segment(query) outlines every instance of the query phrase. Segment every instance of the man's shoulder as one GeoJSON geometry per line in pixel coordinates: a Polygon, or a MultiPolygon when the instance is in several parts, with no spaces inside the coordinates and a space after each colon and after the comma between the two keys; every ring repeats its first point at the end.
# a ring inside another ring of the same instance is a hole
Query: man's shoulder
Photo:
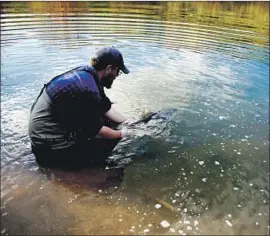
{"type": "Polygon", "coordinates": [[[77,77],[79,84],[80,87],[86,89],[91,92],[94,92],[99,93],[99,88],[98,79],[95,71],[92,67],[85,65],[87,66],[82,66],[75,70],[75,73],[77,77]]]}
{"type": "Polygon", "coordinates": [[[90,76],[90,77],[94,77],[95,75],[95,71],[91,66],[87,65],[81,65],[79,66],[66,71],[63,73],[59,74],[54,77],[53,78],[52,80],[65,78],[66,79],[73,78],[71,77],[76,77],[76,72],[81,72],[86,74],[90,76]]]}
{"type": "Polygon", "coordinates": [[[84,65],[75,68],[55,77],[49,82],[47,86],[47,90],[46,90],[50,98],[55,98],[59,96],[64,93],[67,94],[72,93],[72,94],[80,92],[89,92],[98,95],[99,93],[98,85],[97,85],[94,74],[91,70],[91,67],[87,66],[88,65],[84,65]]]}

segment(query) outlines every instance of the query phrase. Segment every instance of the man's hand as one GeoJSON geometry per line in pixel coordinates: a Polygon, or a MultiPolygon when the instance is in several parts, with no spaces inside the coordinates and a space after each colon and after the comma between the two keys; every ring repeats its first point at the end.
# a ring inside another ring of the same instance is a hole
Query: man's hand
{"type": "Polygon", "coordinates": [[[126,127],[124,127],[120,130],[121,134],[121,138],[123,138],[124,137],[132,134],[132,131],[126,127]]]}

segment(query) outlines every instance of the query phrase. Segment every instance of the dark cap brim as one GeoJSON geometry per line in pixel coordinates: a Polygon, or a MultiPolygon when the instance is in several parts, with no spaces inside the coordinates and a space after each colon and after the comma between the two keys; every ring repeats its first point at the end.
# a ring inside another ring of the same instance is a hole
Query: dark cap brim
{"type": "Polygon", "coordinates": [[[122,71],[124,72],[122,73],[128,74],[129,72],[129,71],[125,65],[123,64],[120,69],[122,71]]]}

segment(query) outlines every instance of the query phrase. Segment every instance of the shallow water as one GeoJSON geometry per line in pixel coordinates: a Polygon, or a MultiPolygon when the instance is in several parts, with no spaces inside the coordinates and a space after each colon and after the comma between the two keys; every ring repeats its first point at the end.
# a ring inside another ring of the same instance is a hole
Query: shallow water
{"type": "Polygon", "coordinates": [[[201,2],[151,2],[126,2],[60,2],[14,2],[1,4],[1,202],[1,234],[230,234],[269,234],[269,10],[269,3],[252,2],[246,3],[222,2],[207,3],[201,2]],[[27,127],[30,107],[43,84],[56,75],[81,64],[87,63],[95,51],[103,45],[115,45],[120,49],[131,74],[119,76],[111,90],[106,91],[118,110],[129,117],[139,118],[145,110],[162,112],[166,119],[153,119],[146,123],[141,123],[133,127],[133,135],[122,140],[111,157],[126,168],[109,170],[89,169],[78,172],[45,171],[38,168],[31,153],[27,127]],[[165,229],[160,223],[165,220],[171,224],[165,229]]]}

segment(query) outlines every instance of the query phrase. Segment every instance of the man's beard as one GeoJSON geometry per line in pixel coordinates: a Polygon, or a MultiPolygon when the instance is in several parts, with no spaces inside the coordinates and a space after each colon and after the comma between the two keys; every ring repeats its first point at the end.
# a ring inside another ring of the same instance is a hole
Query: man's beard
{"type": "Polygon", "coordinates": [[[113,79],[112,81],[111,76],[108,76],[103,78],[103,83],[102,81],[103,86],[107,88],[108,89],[110,89],[113,83],[113,79]]]}

